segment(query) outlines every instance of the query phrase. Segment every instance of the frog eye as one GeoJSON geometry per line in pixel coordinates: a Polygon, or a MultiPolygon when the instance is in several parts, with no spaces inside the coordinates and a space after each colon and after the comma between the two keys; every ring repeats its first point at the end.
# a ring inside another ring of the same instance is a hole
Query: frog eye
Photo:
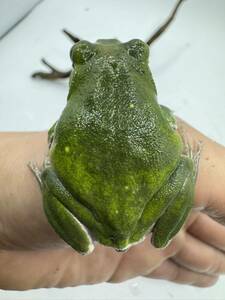
{"type": "Polygon", "coordinates": [[[125,44],[126,47],[129,55],[139,60],[143,60],[148,58],[149,54],[149,48],[147,44],[142,41],[138,39],[133,39],[126,43],[125,44]]]}
{"type": "Polygon", "coordinates": [[[87,41],[81,41],[77,43],[71,48],[70,55],[71,60],[76,64],[83,64],[87,62],[95,53],[93,44],[87,41]]]}

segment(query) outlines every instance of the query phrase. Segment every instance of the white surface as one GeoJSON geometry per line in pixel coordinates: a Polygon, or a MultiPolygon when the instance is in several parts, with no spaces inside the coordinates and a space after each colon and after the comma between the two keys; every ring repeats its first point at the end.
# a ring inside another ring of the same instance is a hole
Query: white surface
{"type": "MultiPolygon", "coordinates": [[[[145,40],[156,26],[166,17],[175,2],[167,0],[81,0],[77,1],[69,0],[65,1],[55,0],[45,0],[22,22],[0,42],[0,130],[38,130],[47,129],[58,117],[66,102],[67,89],[68,81],[48,82],[33,80],[29,77],[32,71],[44,68],[39,62],[40,57],[44,56],[55,65],[66,69],[70,66],[69,51],[71,44],[66,37],[61,34],[60,29],[65,27],[84,39],[94,41],[99,38],[111,38],[116,37],[123,41],[133,38],[141,38],[145,40]]],[[[157,85],[159,102],[172,108],[175,113],[212,138],[225,145],[225,38],[225,0],[220,0],[190,0],[185,2],[176,20],[168,31],[151,49],[150,65],[157,85]]],[[[43,299],[136,299],[140,300],[149,299],[199,299],[225,300],[225,279],[223,278],[213,287],[205,289],[178,285],[167,282],[138,278],[118,285],[104,284],[86,287],[69,288],[61,290],[54,289],[23,292],[0,292],[0,299],[8,300],[43,299]]]]}
{"type": "Polygon", "coordinates": [[[39,0],[22,0],[24,1],[18,0],[1,0],[0,3],[0,37],[16,23],[22,18],[26,15],[26,14],[33,6],[39,2],[41,1],[39,0]]]}

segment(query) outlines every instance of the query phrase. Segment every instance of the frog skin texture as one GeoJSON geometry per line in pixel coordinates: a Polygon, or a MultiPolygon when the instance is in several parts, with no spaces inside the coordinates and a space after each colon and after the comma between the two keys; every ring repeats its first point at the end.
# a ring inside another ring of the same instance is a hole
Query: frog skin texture
{"type": "Polygon", "coordinates": [[[43,196],[44,209],[49,221],[55,230],[69,245],[82,254],[88,254],[93,250],[95,241],[114,248],[118,251],[126,251],[130,246],[141,242],[151,232],[151,241],[154,246],[160,248],[165,247],[182,227],[193,205],[194,191],[199,155],[199,150],[192,150],[177,131],[175,118],[169,108],[158,105],[156,88],[148,65],[149,49],[147,44],[138,39],[123,43],[115,39],[93,42],[81,41],[72,46],[71,54],[73,69],[70,78],[68,99],[67,104],[59,119],[49,131],[49,153],[41,171],[35,171],[39,179],[43,196]]]}

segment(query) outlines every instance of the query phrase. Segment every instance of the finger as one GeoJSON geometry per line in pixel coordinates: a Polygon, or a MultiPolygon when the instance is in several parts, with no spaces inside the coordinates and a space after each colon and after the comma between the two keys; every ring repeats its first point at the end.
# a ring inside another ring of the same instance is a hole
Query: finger
{"type": "Polygon", "coordinates": [[[225,273],[225,257],[224,253],[197,239],[189,234],[186,234],[186,240],[185,245],[172,259],[180,265],[185,267],[190,270],[202,273],[211,274],[215,275],[225,273]]]}
{"type": "Polygon", "coordinates": [[[202,213],[201,212],[198,216],[190,226],[187,230],[192,235],[204,242],[222,251],[225,251],[225,226],[222,225],[212,219],[208,216],[202,213]]]}
{"type": "Polygon", "coordinates": [[[194,285],[200,287],[208,287],[215,284],[218,279],[218,277],[217,276],[207,275],[192,271],[180,266],[176,264],[172,261],[168,260],[163,262],[160,266],[149,274],[144,277],[168,280],[176,283],[194,285]]]}
{"type": "Polygon", "coordinates": [[[183,244],[184,238],[184,233],[182,230],[172,241],[165,249],[158,249],[151,245],[149,238],[148,236],[145,241],[131,248],[125,253],[118,266],[116,270],[112,276],[109,281],[116,283],[129,279],[136,277],[136,276],[148,274],[157,267],[165,260],[174,255],[180,250],[183,244]]]}
{"type": "Polygon", "coordinates": [[[184,225],[184,228],[187,230],[195,221],[198,217],[199,213],[199,211],[194,209],[192,209],[192,210],[186,221],[184,225]]]}

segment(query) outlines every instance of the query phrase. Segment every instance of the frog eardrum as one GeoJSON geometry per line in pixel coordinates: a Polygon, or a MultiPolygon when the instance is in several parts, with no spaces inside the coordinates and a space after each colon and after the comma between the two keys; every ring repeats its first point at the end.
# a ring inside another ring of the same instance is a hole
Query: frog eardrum
{"type": "Polygon", "coordinates": [[[148,65],[149,47],[167,28],[174,18],[178,9],[183,1],[177,3],[169,18],[152,36],[146,43],[136,38],[124,43],[116,39],[100,39],[93,43],[78,39],[65,30],[64,31],[74,43],[70,53],[73,69],[67,72],[61,72],[42,60],[51,69],[50,73],[38,72],[32,76],[47,79],[54,79],[70,77],[67,104],[58,120],[48,131],[49,151],[41,170],[33,163],[29,164],[39,181],[42,193],[45,213],[54,230],[72,247],[81,254],[89,254],[94,248],[94,241],[112,247],[118,251],[125,251],[131,246],[144,240],[150,234],[152,244],[157,248],[165,247],[181,228],[193,206],[194,191],[197,173],[200,150],[198,144],[191,146],[177,129],[176,120],[171,111],[166,107],[158,104],[156,88],[148,65]]]}

